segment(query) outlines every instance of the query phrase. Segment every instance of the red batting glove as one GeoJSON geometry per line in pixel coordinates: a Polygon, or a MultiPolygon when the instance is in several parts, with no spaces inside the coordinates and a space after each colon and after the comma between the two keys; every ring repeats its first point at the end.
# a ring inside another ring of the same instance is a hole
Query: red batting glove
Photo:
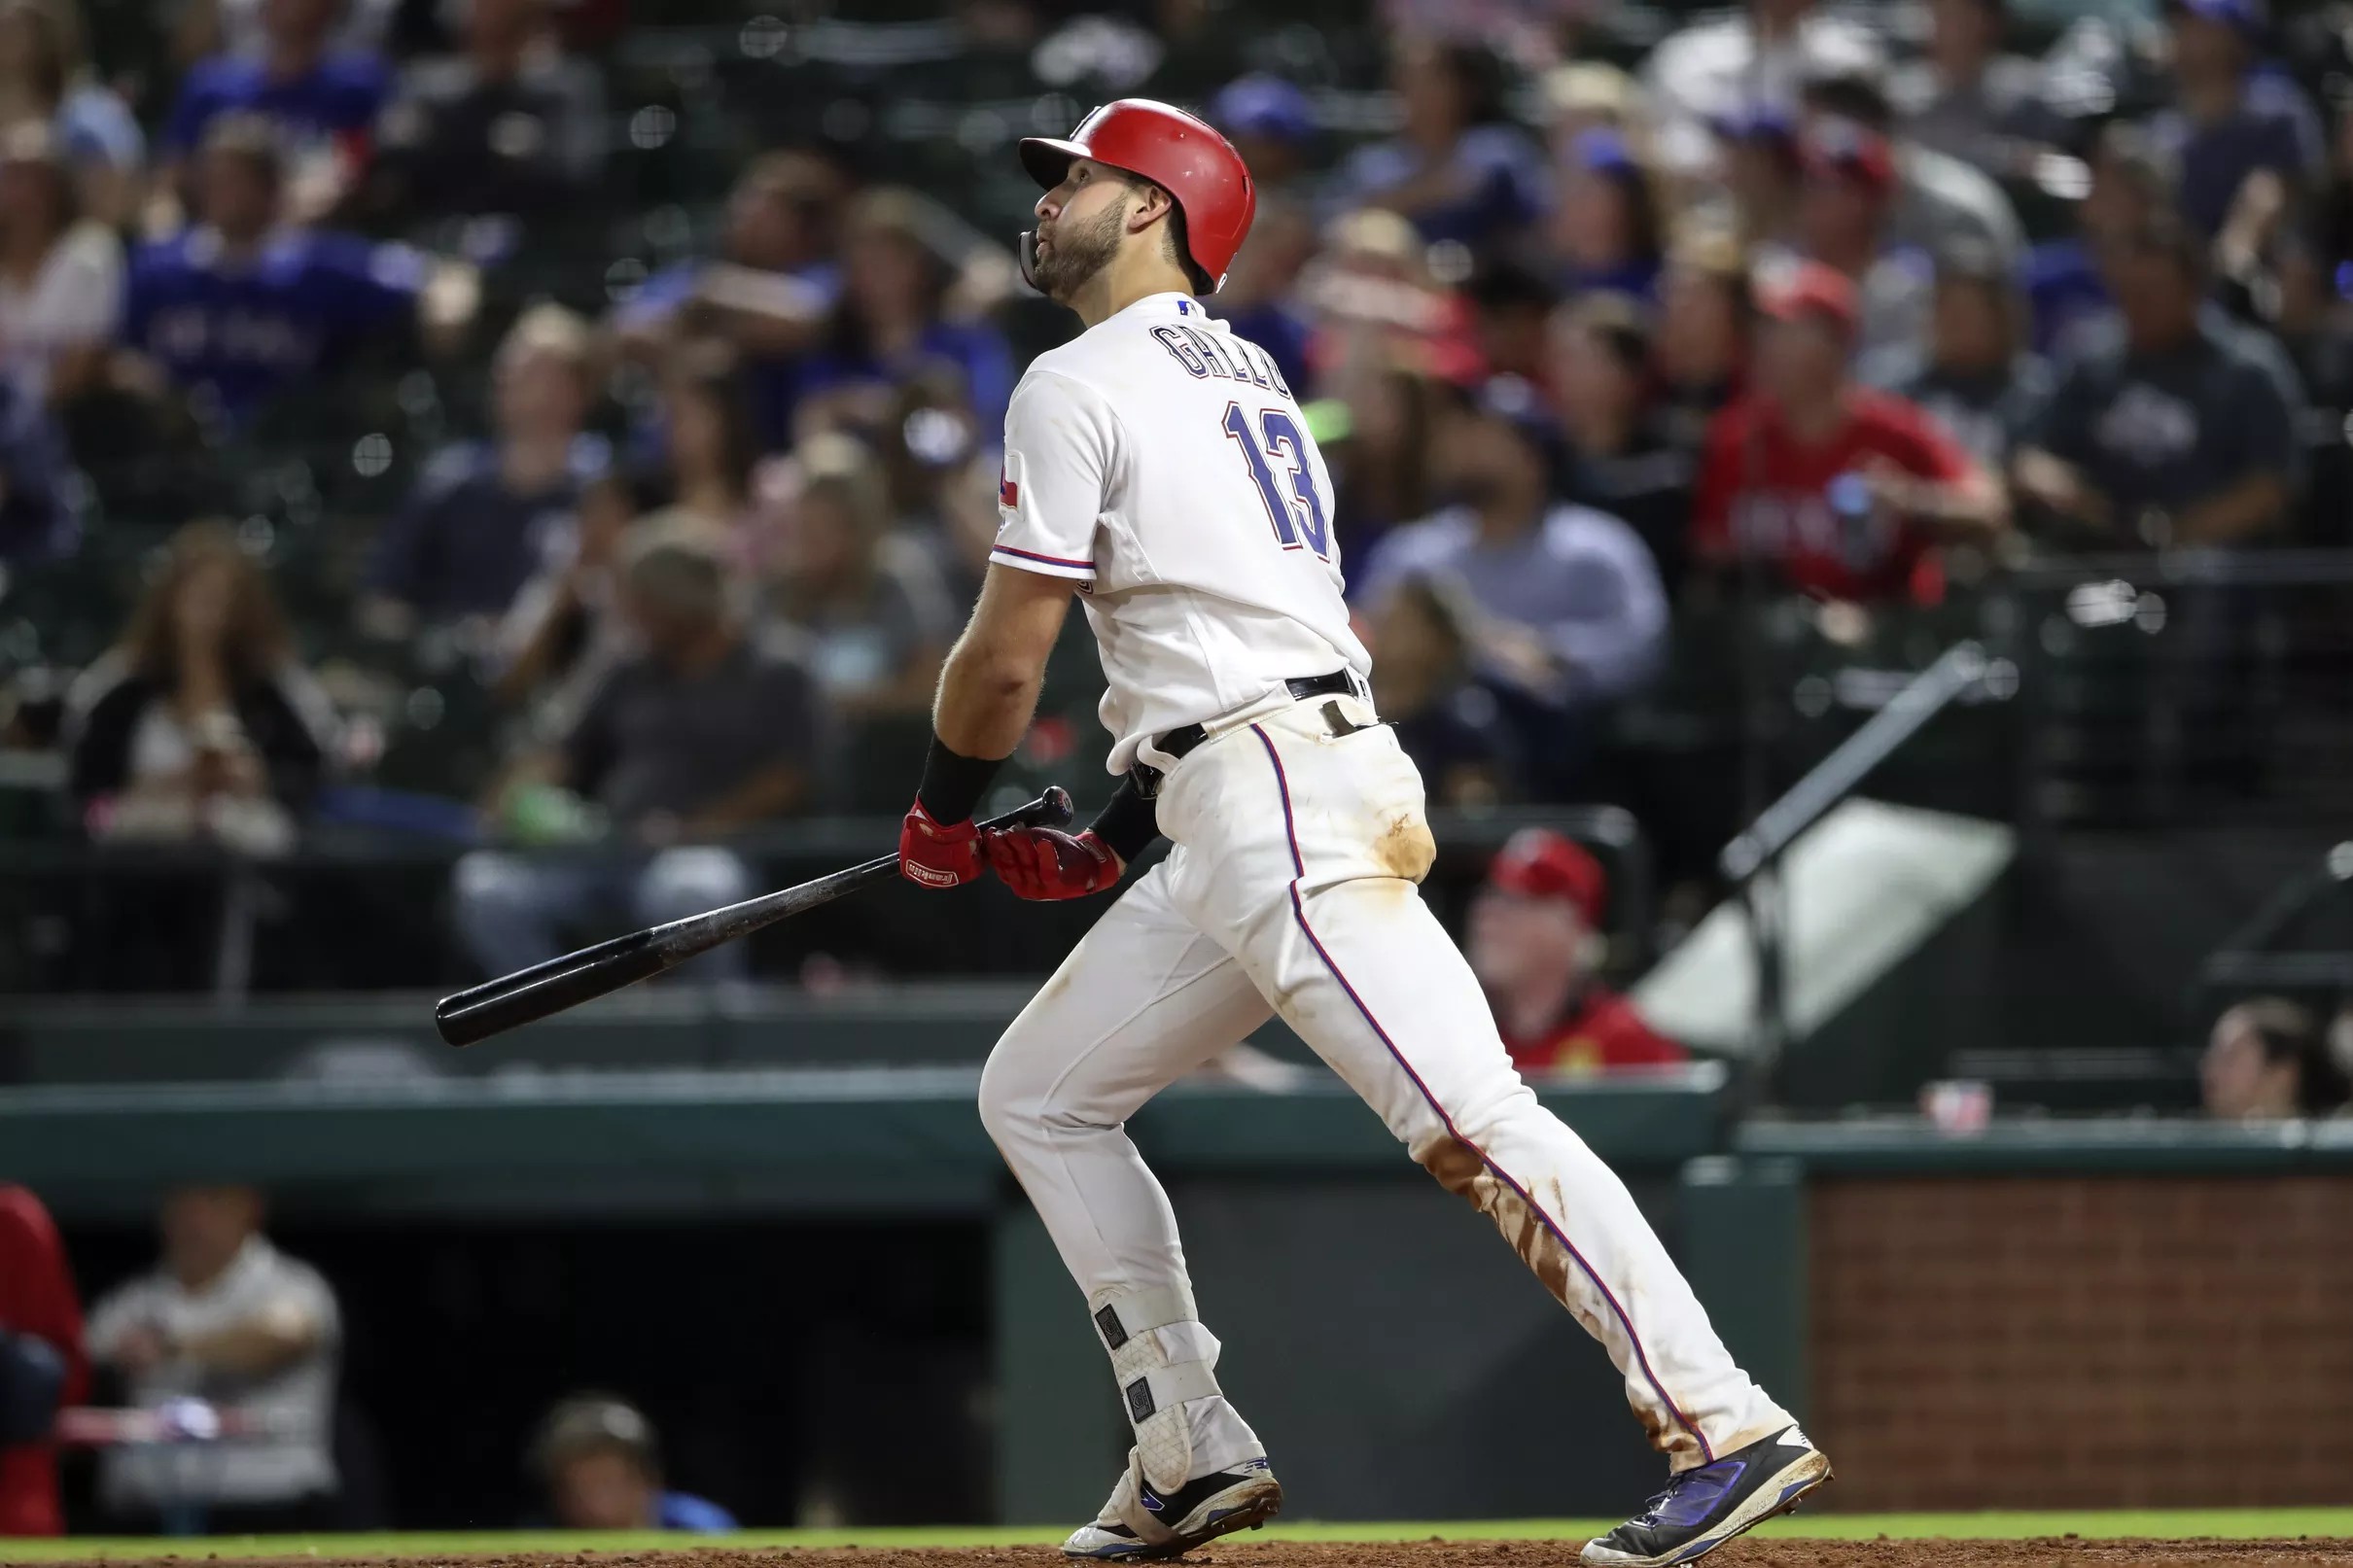
{"type": "Polygon", "coordinates": [[[899,868],[902,876],[922,887],[934,889],[952,888],[979,879],[984,873],[978,826],[969,819],[944,825],[935,821],[918,800],[903,819],[899,846],[899,868]]]}
{"type": "Polygon", "coordinates": [[[990,867],[1010,889],[1026,900],[1061,900],[1106,891],[1117,883],[1123,867],[1116,854],[1090,829],[1077,835],[1044,827],[1023,827],[988,832],[982,836],[982,848],[990,867]]]}

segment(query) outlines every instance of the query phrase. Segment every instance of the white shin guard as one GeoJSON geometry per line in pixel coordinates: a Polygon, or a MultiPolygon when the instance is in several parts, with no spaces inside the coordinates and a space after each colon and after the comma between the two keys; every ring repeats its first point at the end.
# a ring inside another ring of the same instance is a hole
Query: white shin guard
{"type": "MultiPolygon", "coordinates": [[[[1192,1440],[1185,1403],[1220,1394],[1212,1360],[1196,1358],[1175,1359],[1158,1330],[1176,1325],[1199,1326],[1190,1291],[1181,1285],[1120,1293],[1103,1293],[1090,1302],[1095,1326],[1109,1354],[1122,1401],[1136,1434],[1138,1466],[1144,1481],[1161,1492],[1175,1491],[1191,1479],[1192,1440]]],[[[1195,1342],[1209,1339],[1205,1330],[1181,1340],[1195,1342]]]]}

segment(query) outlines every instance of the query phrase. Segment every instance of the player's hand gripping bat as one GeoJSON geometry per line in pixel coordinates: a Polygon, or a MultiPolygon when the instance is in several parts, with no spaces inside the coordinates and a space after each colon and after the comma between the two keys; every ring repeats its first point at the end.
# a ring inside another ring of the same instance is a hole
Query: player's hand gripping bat
{"type": "MultiPolygon", "coordinates": [[[[721,944],[897,875],[899,857],[894,853],[806,883],[695,916],[630,933],[532,966],[443,998],[434,1010],[438,1030],[447,1045],[463,1047],[644,980],[721,944]]],[[[1071,820],[1071,798],[1058,786],[1049,786],[1039,798],[981,825],[984,831],[1034,825],[1062,827],[1071,820]]]]}

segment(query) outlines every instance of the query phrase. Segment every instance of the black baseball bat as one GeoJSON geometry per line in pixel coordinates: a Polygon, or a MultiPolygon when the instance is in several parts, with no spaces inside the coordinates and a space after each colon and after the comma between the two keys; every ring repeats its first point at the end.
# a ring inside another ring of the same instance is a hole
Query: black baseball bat
{"type": "MultiPolygon", "coordinates": [[[[434,1012],[438,1031],[448,1046],[464,1047],[653,976],[710,949],[898,874],[898,855],[894,853],[818,879],[688,918],[646,928],[550,959],[440,999],[434,1012]]],[[[1037,799],[980,825],[986,830],[1034,825],[1060,827],[1071,820],[1071,797],[1060,786],[1049,786],[1037,799]]]]}

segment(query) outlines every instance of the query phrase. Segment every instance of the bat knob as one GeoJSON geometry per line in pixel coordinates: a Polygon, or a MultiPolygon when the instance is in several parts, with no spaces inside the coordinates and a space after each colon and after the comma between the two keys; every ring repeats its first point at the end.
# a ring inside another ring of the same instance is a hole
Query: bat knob
{"type": "Polygon", "coordinates": [[[1060,827],[1070,824],[1073,818],[1072,799],[1061,785],[1048,785],[1042,790],[1038,800],[1037,825],[1060,827]]]}

